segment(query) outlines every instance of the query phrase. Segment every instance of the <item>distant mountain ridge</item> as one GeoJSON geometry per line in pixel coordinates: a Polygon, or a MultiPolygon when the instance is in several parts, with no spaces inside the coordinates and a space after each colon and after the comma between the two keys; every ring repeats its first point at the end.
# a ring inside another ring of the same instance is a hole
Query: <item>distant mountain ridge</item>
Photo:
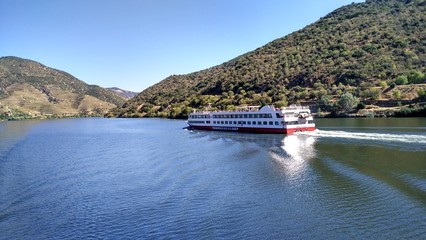
{"type": "Polygon", "coordinates": [[[133,98],[134,97],[139,93],[137,92],[136,92],[125,90],[124,90],[116,87],[112,87],[110,88],[106,88],[109,90],[124,98],[129,99],[133,98]]]}
{"type": "Polygon", "coordinates": [[[105,89],[95,85],[89,85],[69,74],[65,72],[48,67],[40,63],[31,60],[14,57],[2,57],[0,60],[0,116],[17,117],[15,116],[32,117],[54,116],[56,117],[86,115],[103,115],[112,108],[123,104],[125,99],[105,89]]]}
{"type": "Polygon", "coordinates": [[[202,109],[210,103],[213,109],[224,109],[246,104],[274,104],[280,106],[307,101],[317,103],[323,98],[332,102],[344,92],[349,92],[361,99],[385,100],[414,99],[420,96],[417,92],[419,88],[390,89],[386,86],[393,86],[398,76],[411,76],[410,84],[425,83],[424,77],[426,62],[426,0],[368,0],[364,3],[355,3],[339,8],[307,27],[281,38],[275,40],[251,52],[242,55],[220,65],[191,74],[171,76],[145,90],[119,108],[113,110],[111,115],[122,117],[157,117],[184,118],[194,109],[202,109]],[[405,94],[392,94],[398,90],[405,94]]]}

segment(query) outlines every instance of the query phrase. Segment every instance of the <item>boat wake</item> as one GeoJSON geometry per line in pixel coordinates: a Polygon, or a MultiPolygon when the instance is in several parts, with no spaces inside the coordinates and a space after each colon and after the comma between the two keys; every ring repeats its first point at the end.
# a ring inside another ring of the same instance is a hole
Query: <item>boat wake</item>
{"type": "Polygon", "coordinates": [[[270,155],[275,162],[279,163],[281,169],[285,174],[288,177],[292,180],[297,180],[303,173],[307,168],[308,162],[316,156],[316,152],[314,148],[315,138],[311,137],[303,137],[292,135],[287,135],[282,141],[282,145],[279,147],[272,148],[268,151],[270,155]]]}
{"type": "Polygon", "coordinates": [[[295,134],[300,135],[305,135],[309,136],[323,138],[321,137],[328,138],[334,138],[351,139],[358,140],[379,141],[383,142],[404,143],[409,143],[426,144],[426,135],[407,134],[403,133],[399,134],[377,133],[356,132],[340,131],[332,131],[320,130],[316,130],[311,132],[299,132],[295,134]]]}

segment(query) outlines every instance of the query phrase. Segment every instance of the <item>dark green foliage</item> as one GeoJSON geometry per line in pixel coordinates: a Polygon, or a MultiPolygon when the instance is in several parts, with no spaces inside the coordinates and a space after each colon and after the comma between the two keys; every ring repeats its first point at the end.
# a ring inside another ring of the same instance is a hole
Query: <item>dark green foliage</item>
{"type": "Polygon", "coordinates": [[[406,75],[401,75],[397,77],[395,81],[396,84],[399,85],[404,85],[408,84],[408,79],[406,75]]]}
{"type": "MultiPolygon", "coordinates": [[[[381,82],[388,81],[390,86],[394,88],[396,78],[404,74],[409,82],[401,84],[424,83],[426,70],[426,5],[423,0],[402,1],[396,0],[369,0],[364,3],[353,4],[340,8],[301,30],[271,42],[262,47],[217,66],[201,71],[185,75],[174,75],[147,89],[131,100],[121,109],[116,110],[118,116],[129,116],[136,111],[142,115],[154,117],[162,116],[173,117],[186,115],[179,109],[190,108],[204,109],[210,102],[212,109],[225,109],[230,106],[274,103],[281,106],[306,101],[319,101],[324,96],[336,100],[344,93],[350,90],[355,97],[374,99],[380,98],[380,90],[373,87],[379,87],[381,82]],[[354,91],[363,83],[369,83],[368,87],[354,91]],[[150,107],[141,111],[142,105],[150,107]]],[[[333,104],[322,102],[321,109],[327,111],[333,104]]]]}
{"type": "Polygon", "coordinates": [[[416,106],[405,107],[400,110],[395,112],[394,115],[396,117],[426,117],[426,105],[414,105],[416,106]]]}
{"type": "Polygon", "coordinates": [[[418,98],[423,101],[426,101],[426,89],[419,89],[418,92],[418,98]]]}
{"type": "Polygon", "coordinates": [[[364,109],[366,108],[364,107],[366,107],[364,103],[360,102],[360,104],[359,102],[356,108],[359,110],[364,109]]]}

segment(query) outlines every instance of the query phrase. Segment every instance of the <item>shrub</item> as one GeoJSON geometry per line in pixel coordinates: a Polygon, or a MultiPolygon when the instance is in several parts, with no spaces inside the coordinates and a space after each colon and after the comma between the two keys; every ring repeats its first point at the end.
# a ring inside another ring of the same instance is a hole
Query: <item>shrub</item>
{"type": "Polygon", "coordinates": [[[361,92],[360,95],[362,98],[366,99],[370,98],[375,100],[380,98],[381,97],[381,93],[380,89],[376,88],[370,88],[368,89],[367,89],[361,92]]]}
{"type": "Polygon", "coordinates": [[[398,85],[404,85],[408,84],[408,77],[405,75],[400,75],[396,78],[395,83],[398,85]]]}
{"type": "Polygon", "coordinates": [[[401,99],[402,94],[401,93],[400,91],[396,89],[396,91],[395,89],[392,93],[393,97],[397,99],[401,99]]]}
{"type": "Polygon", "coordinates": [[[366,107],[364,103],[360,102],[359,104],[358,102],[357,109],[358,110],[365,109],[365,107],[366,107]]]}

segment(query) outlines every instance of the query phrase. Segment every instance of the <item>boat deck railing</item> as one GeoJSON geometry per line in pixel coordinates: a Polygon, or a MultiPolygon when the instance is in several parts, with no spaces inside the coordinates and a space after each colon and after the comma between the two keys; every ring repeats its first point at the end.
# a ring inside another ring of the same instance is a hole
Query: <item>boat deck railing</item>
{"type": "MultiPolygon", "coordinates": [[[[255,112],[259,112],[264,106],[263,107],[259,106],[242,106],[238,107],[234,110],[217,110],[211,111],[207,108],[204,110],[194,110],[193,113],[205,114],[221,112],[232,112],[236,113],[255,112]]],[[[300,110],[307,109],[309,110],[310,108],[306,106],[295,105],[287,106],[289,107],[276,108],[272,105],[265,105],[268,106],[274,111],[279,110],[285,111],[292,110],[300,110]]]]}

